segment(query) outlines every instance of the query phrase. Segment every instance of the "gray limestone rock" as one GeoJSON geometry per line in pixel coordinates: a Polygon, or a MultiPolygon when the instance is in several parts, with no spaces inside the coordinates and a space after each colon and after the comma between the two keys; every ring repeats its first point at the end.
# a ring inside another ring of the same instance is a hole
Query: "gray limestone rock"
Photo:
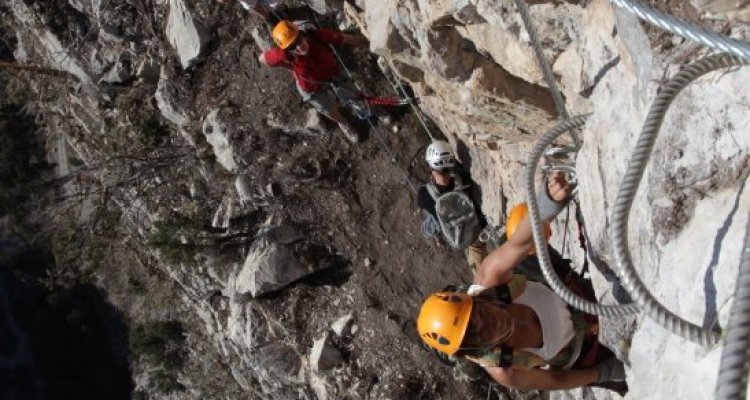
{"type": "Polygon", "coordinates": [[[318,136],[326,132],[326,129],[323,121],[323,117],[317,112],[311,108],[305,112],[292,115],[288,120],[281,121],[277,115],[271,113],[267,118],[267,126],[278,129],[288,134],[297,135],[318,136]]]}
{"type": "Polygon", "coordinates": [[[204,119],[203,128],[203,132],[207,141],[212,147],[218,163],[228,171],[235,172],[239,168],[235,159],[234,149],[230,141],[231,133],[226,125],[219,118],[219,109],[212,109],[204,119]]]}
{"type": "Polygon", "coordinates": [[[239,175],[235,181],[235,188],[238,194],[241,203],[244,204],[251,202],[252,198],[252,193],[251,184],[248,176],[244,175],[239,175]]]}
{"type": "Polygon", "coordinates": [[[209,34],[203,25],[196,19],[183,0],[170,0],[170,6],[168,19],[166,29],[167,38],[174,49],[178,57],[183,68],[188,69],[198,61],[209,39],[209,34]]]}
{"type": "Polygon", "coordinates": [[[169,89],[170,84],[166,73],[162,70],[155,95],[157,106],[161,112],[162,116],[168,121],[179,127],[185,127],[190,121],[188,115],[177,106],[169,89]]]}
{"type": "Polygon", "coordinates": [[[343,0],[310,0],[306,2],[314,11],[320,14],[329,14],[337,12],[341,10],[344,2],[343,0]]]}
{"type": "Polygon", "coordinates": [[[750,0],[690,0],[690,3],[698,9],[710,13],[719,18],[745,22],[750,22],[750,0]]]}
{"type": "Polygon", "coordinates": [[[342,337],[348,336],[351,332],[351,327],[353,322],[353,318],[352,314],[348,314],[343,316],[335,321],[331,324],[331,329],[337,336],[342,337]]]}
{"type": "Polygon", "coordinates": [[[310,354],[310,365],[312,370],[316,372],[328,370],[342,364],[343,362],[343,358],[340,351],[333,346],[330,339],[330,334],[326,333],[322,338],[315,340],[310,354]]]}
{"type": "Polygon", "coordinates": [[[276,291],[285,287],[291,283],[311,273],[312,269],[301,263],[295,256],[289,246],[281,243],[274,238],[272,234],[265,234],[254,241],[243,266],[237,277],[235,285],[238,294],[248,294],[252,297],[256,297],[276,291]]]}
{"type": "Polygon", "coordinates": [[[105,41],[112,43],[122,43],[124,40],[123,35],[119,27],[110,25],[103,25],[99,31],[99,37],[105,41]]]}
{"type": "Polygon", "coordinates": [[[141,80],[149,83],[153,83],[158,81],[160,76],[160,66],[158,61],[155,57],[147,56],[139,63],[136,69],[136,77],[141,80]]]}
{"type": "Polygon", "coordinates": [[[104,82],[114,84],[118,84],[127,82],[133,79],[134,75],[131,55],[128,53],[121,53],[118,59],[100,79],[100,82],[104,82]]]}
{"type": "Polygon", "coordinates": [[[288,385],[297,381],[297,376],[302,364],[300,358],[295,350],[290,346],[281,341],[274,341],[260,347],[253,352],[253,366],[256,373],[260,379],[261,383],[269,389],[279,386],[288,385]]]}

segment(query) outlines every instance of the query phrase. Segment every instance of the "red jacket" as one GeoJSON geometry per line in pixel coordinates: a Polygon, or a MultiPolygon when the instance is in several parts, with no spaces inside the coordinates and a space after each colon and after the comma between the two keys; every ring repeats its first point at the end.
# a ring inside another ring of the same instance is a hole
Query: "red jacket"
{"type": "Polygon", "coordinates": [[[341,71],[334,54],[327,44],[338,44],[342,42],[344,37],[342,33],[327,29],[320,29],[306,33],[309,44],[309,51],[307,55],[303,56],[291,54],[280,48],[269,49],[264,53],[266,62],[270,66],[279,66],[290,63],[296,80],[300,88],[306,92],[315,92],[324,88],[321,83],[332,79],[339,75],[341,71]]]}

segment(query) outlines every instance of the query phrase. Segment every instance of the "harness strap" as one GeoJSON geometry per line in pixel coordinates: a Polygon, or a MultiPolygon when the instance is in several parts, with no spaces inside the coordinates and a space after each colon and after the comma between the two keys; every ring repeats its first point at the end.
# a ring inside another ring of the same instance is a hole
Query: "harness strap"
{"type": "Polygon", "coordinates": [[[502,302],[505,305],[509,305],[512,303],[513,299],[510,288],[508,284],[505,284],[494,287],[495,295],[498,301],[502,302]]]}
{"type": "Polygon", "coordinates": [[[499,366],[505,368],[511,367],[513,364],[513,355],[514,351],[512,347],[503,344],[500,348],[500,353],[499,366]]]}
{"type": "Polygon", "coordinates": [[[426,184],[426,189],[427,187],[428,192],[435,202],[436,201],[437,201],[440,196],[440,194],[434,182],[430,181],[430,182],[426,184]]]}
{"type": "MultiPolygon", "coordinates": [[[[469,356],[470,359],[481,360],[483,365],[506,367],[514,367],[527,369],[545,366],[562,369],[567,369],[584,365],[592,365],[598,351],[598,344],[597,340],[598,322],[597,318],[576,310],[571,310],[571,315],[574,327],[575,335],[567,347],[551,360],[544,360],[535,354],[503,345],[469,356]]],[[[518,297],[524,292],[527,281],[526,275],[514,274],[513,279],[506,284],[487,289],[476,296],[490,297],[505,305],[512,304],[513,300],[518,297]]],[[[582,295],[586,295],[576,283],[570,279],[565,279],[566,283],[574,292],[580,291],[582,295]]]]}

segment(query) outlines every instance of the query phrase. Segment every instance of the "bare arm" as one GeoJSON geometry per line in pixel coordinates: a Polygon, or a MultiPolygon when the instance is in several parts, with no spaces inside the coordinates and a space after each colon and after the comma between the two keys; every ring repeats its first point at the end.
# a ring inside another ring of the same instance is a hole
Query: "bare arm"
{"type": "MultiPolygon", "coordinates": [[[[486,287],[493,287],[510,281],[513,269],[527,256],[533,245],[533,238],[528,214],[519,225],[511,238],[487,256],[477,270],[473,283],[486,287]]],[[[555,173],[549,176],[547,189],[552,199],[557,202],[564,201],[570,194],[572,188],[560,173],[555,173]]]]}
{"type": "Polygon", "coordinates": [[[560,390],[578,388],[596,382],[599,374],[597,368],[591,368],[579,370],[542,370],[538,369],[524,370],[519,370],[510,368],[492,367],[484,367],[488,374],[496,381],[506,387],[524,390],[532,389],[545,390],[560,390]]]}

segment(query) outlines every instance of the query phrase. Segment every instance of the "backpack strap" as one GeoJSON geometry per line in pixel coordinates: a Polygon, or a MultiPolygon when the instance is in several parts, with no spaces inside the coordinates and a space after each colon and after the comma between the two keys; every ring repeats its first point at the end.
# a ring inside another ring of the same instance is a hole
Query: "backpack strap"
{"type": "Polygon", "coordinates": [[[425,185],[428,191],[428,192],[435,202],[436,201],[437,201],[440,196],[440,194],[434,182],[431,181],[425,185]]]}
{"type": "Polygon", "coordinates": [[[525,290],[528,280],[526,276],[521,274],[514,274],[512,280],[503,286],[507,288],[511,301],[521,296],[525,290]]]}
{"type": "Polygon", "coordinates": [[[454,183],[454,190],[458,190],[463,189],[463,180],[459,174],[453,173],[454,183]]]}
{"type": "MultiPolygon", "coordinates": [[[[459,174],[452,173],[454,180],[454,186],[452,190],[453,191],[463,190],[468,188],[472,185],[468,184],[464,185],[463,180],[459,174]]],[[[425,185],[430,194],[436,202],[441,195],[433,181],[431,181],[425,185]]]]}

